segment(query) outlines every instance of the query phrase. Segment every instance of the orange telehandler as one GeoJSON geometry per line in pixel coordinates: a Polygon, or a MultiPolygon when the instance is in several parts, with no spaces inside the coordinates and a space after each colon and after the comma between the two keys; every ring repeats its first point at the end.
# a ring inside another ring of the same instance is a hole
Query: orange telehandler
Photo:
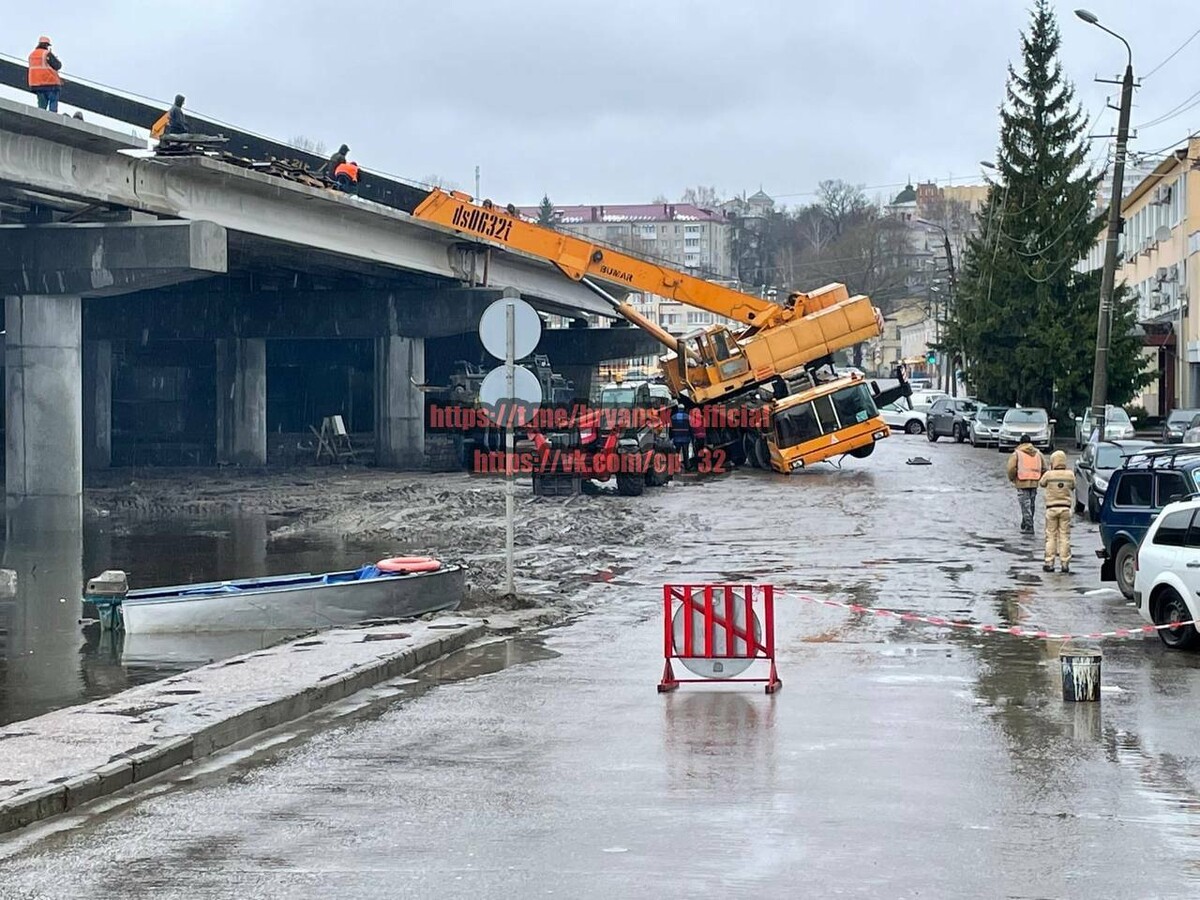
{"type": "MultiPolygon", "coordinates": [[[[875,442],[889,434],[866,390],[852,392],[854,410],[838,416],[834,402],[807,402],[797,395],[816,389],[824,396],[835,394],[841,385],[821,378],[821,371],[832,365],[832,353],[882,334],[882,316],[866,296],[850,296],[844,285],[832,284],[812,292],[792,292],[784,305],[732,289],[592,241],[530,222],[487,201],[477,203],[465,193],[434,189],[413,212],[414,217],[471,236],[477,240],[547,260],[607,301],[619,315],[656,337],[670,352],[660,359],[662,375],[676,397],[706,412],[708,446],[722,449],[735,465],[749,457],[753,463],[786,472],[839,454],[869,455],[875,442]],[[599,281],[672,299],[743,324],[737,333],[720,323],[678,339],[600,286],[599,281]],[[790,423],[782,435],[772,415],[776,404],[783,404],[800,423],[790,423]]],[[[877,395],[882,403],[895,399],[891,391],[877,395]]]]}

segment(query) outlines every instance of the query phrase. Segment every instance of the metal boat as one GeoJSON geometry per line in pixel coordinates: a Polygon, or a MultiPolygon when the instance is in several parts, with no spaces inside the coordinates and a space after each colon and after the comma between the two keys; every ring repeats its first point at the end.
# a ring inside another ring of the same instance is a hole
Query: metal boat
{"type": "Polygon", "coordinates": [[[307,630],[347,625],[370,619],[411,617],[458,607],[464,592],[464,571],[459,565],[442,566],[433,571],[387,572],[372,564],[353,570],[320,574],[305,573],[135,590],[129,590],[126,572],[110,570],[89,581],[83,599],[85,609],[93,608],[103,629],[123,629],[128,634],[307,630]]]}

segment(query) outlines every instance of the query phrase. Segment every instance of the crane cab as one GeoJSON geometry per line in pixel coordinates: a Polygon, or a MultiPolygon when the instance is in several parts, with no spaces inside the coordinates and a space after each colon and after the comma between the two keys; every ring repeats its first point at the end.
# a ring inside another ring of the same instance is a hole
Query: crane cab
{"type": "Polygon", "coordinates": [[[686,367],[681,365],[681,357],[676,353],[667,354],[663,359],[662,372],[675,395],[686,394],[699,398],[713,399],[736,392],[756,381],[742,346],[728,328],[722,325],[714,325],[686,336],[680,339],[688,360],[686,367]]]}

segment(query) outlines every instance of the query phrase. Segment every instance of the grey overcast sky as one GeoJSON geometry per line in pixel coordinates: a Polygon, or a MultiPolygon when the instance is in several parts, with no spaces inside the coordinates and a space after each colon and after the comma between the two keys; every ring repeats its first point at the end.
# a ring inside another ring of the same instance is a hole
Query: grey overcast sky
{"type": "MultiPolygon", "coordinates": [[[[545,192],[557,203],[644,202],[661,193],[674,199],[689,185],[713,184],[724,194],[763,188],[789,205],[802,202],[822,178],[839,178],[873,187],[914,179],[978,181],[978,162],[994,153],[1007,62],[1019,56],[1019,35],[1031,4],[1022,0],[647,0],[359,0],[353,3],[259,0],[86,0],[7,4],[2,52],[25,57],[39,33],[49,33],[68,74],[166,101],[179,90],[198,112],[282,139],[302,134],[332,146],[346,140],[361,165],[413,178],[436,174],[472,191],[475,165],[481,166],[483,194],[503,202],[536,203],[545,192]]],[[[1092,83],[1093,75],[1117,76],[1125,64],[1120,42],[1075,18],[1070,10],[1082,2],[1133,44],[1136,69],[1146,73],[1200,27],[1200,4],[1166,0],[1075,0],[1058,4],[1065,68],[1088,115],[1100,115],[1095,132],[1115,131],[1115,114],[1102,108],[1113,88],[1092,83]]],[[[1150,121],[1200,91],[1199,37],[1150,78],[1136,96],[1133,123],[1150,121]]],[[[1141,133],[1133,148],[1157,151],[1200,127],[1200,105],[1141,133]]]]}

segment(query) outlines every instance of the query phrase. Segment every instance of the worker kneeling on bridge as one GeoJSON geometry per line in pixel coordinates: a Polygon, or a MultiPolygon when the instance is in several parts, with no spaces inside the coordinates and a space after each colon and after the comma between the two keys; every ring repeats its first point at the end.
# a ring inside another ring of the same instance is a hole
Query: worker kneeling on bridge
{"type": "Polygon", "coordinates": [[[347,161],[339,164],[332,173],[338,188],[344,192],[353,193],[357,191],[360,171],[358,164],[353,161],[347,161]]]}
{"type": "Polygon", "coordinates": [[[36,48],[28,55],[28,88],[36,95],[38,108],[54,113],[58,113],[58,100],[62,82],[60,73],[61,63],[51,50],[51,42],[49,37],[42,35],[38,40],[36,48]]]}

